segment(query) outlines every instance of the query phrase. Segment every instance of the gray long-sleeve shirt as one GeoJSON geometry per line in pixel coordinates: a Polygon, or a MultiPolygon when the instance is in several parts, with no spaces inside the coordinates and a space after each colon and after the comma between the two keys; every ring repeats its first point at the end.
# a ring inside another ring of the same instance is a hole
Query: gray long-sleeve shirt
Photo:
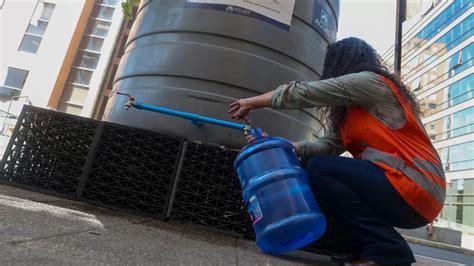
{"type": "MultiPolygon", "coordinates": [[[[358,105],[364,108],[378,119],[391,128],[395,129],[403,127],[406,121],[404,112],[399,103],[396,97],[388,86],[381,78],[378,74],[366,71],[342,76],[335,78],[317,81],[303,82],[293,82],[282,85],[276,89],[272,99],[272,108],[277,109],[294,109],[320,107],[328,107],[345,105],[346,106],[358,105]]],[[[303,141],[297,142],[300,147],[299,155],[304,161],[313,155],[323,154],[338,155],[345,151],[344,150],[341,139],[338,132],[328,132],[318,140],[314,141],[303,141]]]]}

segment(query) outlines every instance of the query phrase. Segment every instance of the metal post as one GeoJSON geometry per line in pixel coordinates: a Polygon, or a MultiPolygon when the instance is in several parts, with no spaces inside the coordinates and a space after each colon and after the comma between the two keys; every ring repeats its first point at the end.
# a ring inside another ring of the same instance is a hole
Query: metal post
{"type": "Polygon", "coordinates": [[[90,171],[93,165],[100,142],[104,129],[104,122],[100,121],[97,125],[95,134],[91,143],[89,149],[87,156],[81,175],[75,195],[75,200],[81,200],[82,198],[87,181],[90,175],[90,171]]]}
{"type": "Polygon", "coordinates": [[[175,168],[174,172],[173,177],[170,184],[170,189],[168,193],[167,198],[165,205],[164,216],[164,220],[168,220],[171,216],[172,209],[175,197],[177,187],[178,187],[179,178],[181,177],[181,174],[188,145],[188,141],[185,141],[181,146],[180,152],[175,168]]]}
{"type": "Polygon", "coordinates": [[[402,23],[405,21],[406,17],[406,0],[397,0],[396,17],[395,41],[395,52],[394,57],[395,55],[394,66],[394,70],[397,75],[401,76],[401,72],[402,42],[402,23]]]}

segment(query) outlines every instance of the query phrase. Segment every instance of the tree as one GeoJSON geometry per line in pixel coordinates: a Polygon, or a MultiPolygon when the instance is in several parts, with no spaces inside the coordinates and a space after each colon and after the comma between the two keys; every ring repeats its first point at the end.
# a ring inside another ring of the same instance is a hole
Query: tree
{"type": "Polygon", "coordinates": [[[133,7],[139,5],[140,1],[141,0],[123,0],[121,4],[123,15],[124,13],[124,18],[127,20],[129,20],[133,18],[133,7]]]}

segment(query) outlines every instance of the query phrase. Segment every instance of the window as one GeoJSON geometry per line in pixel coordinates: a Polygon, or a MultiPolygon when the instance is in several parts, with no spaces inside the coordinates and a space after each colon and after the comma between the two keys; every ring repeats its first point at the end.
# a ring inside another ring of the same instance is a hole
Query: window
{"type": "Polygon", "coordinates": [[[122,1],[118,0],[96,0],[96,3],[104,5],[113,6],[115,6],[120,2],[122,1]]]}
{"type": "Polygon", "coordinates": [[[470,67],[474,65],[474,43],[472,43],[465,47],[460,51],[456,53],[449,58],[438,64],[429,70],[424,74],[420,77],[411,82],[410,87],[418,94],[430,89],[444,81],[448,78],[460,73],[470,67]],[[422,79],[427,81],[422,85],[424,86],[419,86],[421,78],[422,79]],[[458,61],[462,61],[462,65],[458,65],[458,61]]]}
{"type": "Polygon", "coordinates": [[[435,113],[439,112],[447,108],[457,105],[470,99],[474,98],[474,74],[469,75],[453,83],[447,87],[443,88],[431,95],[420,100],[420,103],[425,106],[427,106],[431,109],[425,110],[424,109],[423,116],[431,115],[435,113]]]}
{"type": "Polygon", "coordinates": [[[6,101],[11,100],[12,97],[20,95],[27,78],[29,72],[21,69],[9,67],[2,67],[0,70],[0,97],[2,101],[6,101]]]}
{"type": "Polygon", "coordinates": [[[80,115],[81,111],[82,111],[82,107],[76,105],[63,102],[60,102],[58,106],[58,111],[59,111],[76,115],[80,115]]]}
{"type": "Polygon", "coordinates": [[[42,39],[42,37],[34,36],[25,34],[21,43],[19,50],[22,51],[33,53],[36,53],[38,49],[42,39]]]}
{"type": "Polygon", "coordinates": [[[76,54],[73,64],[73,66],[78,67],[85,68],[93,70],[97,67],[98,62],[100,58],[100,54],[84,51],[80,51],[79,49],[76,54]]]}
{"type": "Polygon", "coordinates": [[[472,169],[474,168],[474,140],[469,142],[443,148],[438,151],[442,160],[445,169],[447,170],[454,171],[472,169]]]}
{"type": "Polygon", "coordinates": [[[428,54],[433,47],[437,46],[441,49],[426,60],[419,60],[422,62],[416,63],[414,60],[422,58],[420,56],[416,56],[409,61],[402,64],[402,75],[408,78],[407,74],[408,75],[412,75],[423,67],[434,61],[436,57],[439,57],[446,53],[453,48],[473,35],[474,31],[474,14],[472,14],[461,22],[445,34],[439,38],[425,50],[421,51],[421,54],[428,54]],[[407,64],[409,65],[413,64],[417,66],[409,69],[404,68],[407,64]]]}
{"type": "Polygon", "coordinates": [[[453,114],[444,117],[426,124],[425,126],[426,130],[431,132],[430,133],[434,135],[431,137],[433,141],[440,141],[449,138],[467,134],[474,132],[474,106],[462,110],[453,114]],[[433,129],[435,128],[437,129],[434,131],[429,129],[433,129]]]}
{"type": "Polygon", "coordinates": [[[111,24],[110,22],[100,21],[92,19],[90,19],[88,24],[86,30],[87,33],[94,36],[105,37],[107,36],[111,24]]]}
{"type": "Polygon", "coordinates": [[[474,107],[472,107],[463,110],[452,115],[452,137],[454,137],[462,135],[469,133],[474,132],[474,107]]]}
{"type": "Polygon", "coordinates": [[[72,84],[66,84],[61,100],[65,102],[78,105],[82,105],[86,100],[88,92],[88,88],[72,84]]]}
{"type": "Polygon", "coordinates": [[[457,82],[456,86],[452,86],[452,84],[449,88],[450,90],[449,94],[450,96],[450,106],[453,106],[470,99],[474,98],[474,74],[472,74],[467,77],[457,82]]]}
{"type": "Polygon", "coordinates": [[[96,5],[93,10],[91,14],[91,17],[101,19],[99,20],[104,20],[111,21],[114,13],[114,8],[104,6],[100,6],[96,5]]]}
{"type": "Polygon", "coordinates": [[[80,44],[79,48],[85,50],[97,52],[100,52],[104,41],[102,38],[90,37],[83,37],[80,44]]]}
{"type": "Polygon", "coordinates": [[[457,182],[457,190],[459,191],[463,191],[464,189],[464,179],[458,179],[457,182]]]}
{"type": "Polygon", "coordinates": [[[404,58],[410,53],[415,52],[416,48],[420,47],[421,43],[434,37],[437,33],[441,31],[449,25],[455,20],[467,11],[473,4],[473,0],[455,0],[451,5],[444,10],[435,18],[427,25],[417,33],[417,35],[404,45],[402,49],[402,54],[404,58]]]}
{"type": "Polygon", "coordinates": [[[43,36],[45,32],[55,6],[54,4],[39,1],[34,11],[31,19],[19,48],[18,50],[33,53],[37,52],[43,36]]]}
{"type": "Polygon", "coordinates": [[[449,147],[450,151],[450,170],[462,170],[474,168],[474,142],[471,142],[463,144],[449,147]]]}
{"type": "Polygon", "coordinates": [[[37,25],[30,23],[27,29],[26,33],[33,35],[39,36],[43,36],[48,24],[48,22],[44,21],[38,20],[36,24],[37,25]]]}
{"type": "Polygon", "coordinates": [[[89,85],[93,72],[88,70],[74,68],[73,66],[69,75],[68,82],[81,85],[89,85]]]}

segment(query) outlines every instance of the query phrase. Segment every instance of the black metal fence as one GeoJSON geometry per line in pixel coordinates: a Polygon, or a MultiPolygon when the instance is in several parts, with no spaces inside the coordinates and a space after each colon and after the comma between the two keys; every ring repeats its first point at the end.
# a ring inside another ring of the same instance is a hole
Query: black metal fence
{"type": "MultiPolygon", "coordinates": [[[[19,187],[70,199],[83,201],[102,206],[143,215],[148,215],[172,222],[198,225],[251,239],[255,237],[252,225],[241,197],[240,183],[233,171],[233,163],[238,152],[217,145],[196,142],[167,136],[153,132],[75,116],[30,106],[25,106],[21,114],[3,158],[1,165],[0,183],[19,187]]],[[[304,250],[325,254],[346,253],[347,236],[328,211],[324,210],[329,222],[328,230],[323,238],[304,250]]]]}

